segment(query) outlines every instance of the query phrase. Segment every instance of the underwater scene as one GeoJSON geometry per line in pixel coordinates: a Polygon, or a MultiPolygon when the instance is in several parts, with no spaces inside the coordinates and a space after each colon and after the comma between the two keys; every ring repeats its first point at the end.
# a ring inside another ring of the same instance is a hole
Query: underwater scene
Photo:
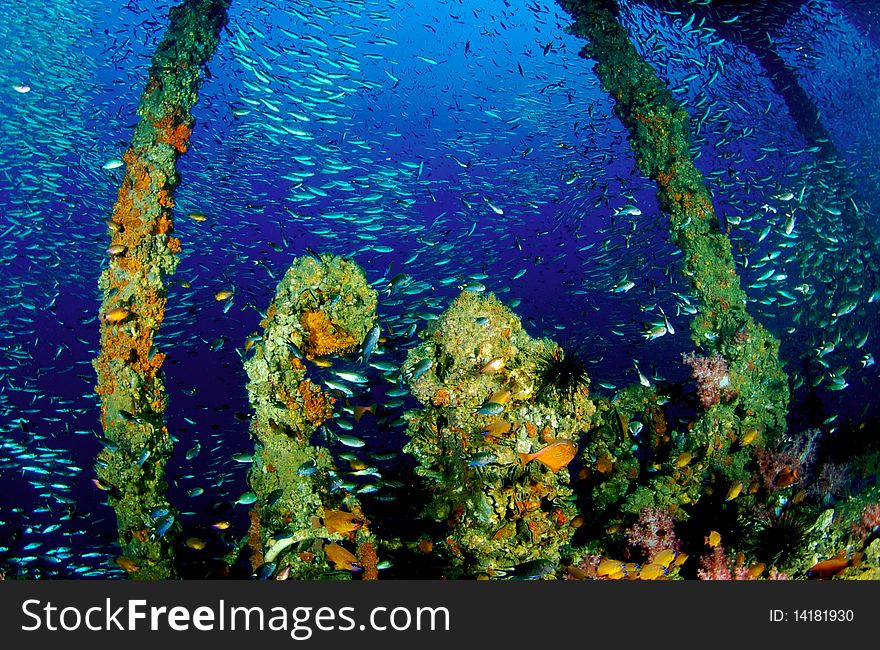
{"type": "Polygon", "coordinates": [[[0,255],[5,289],[0,308],[0,577],[7,579],[386,579],[751,580],[880,579],[880,365],[880,223],[880,5],[856,0],[523,0],[99,1],[3,0],[0,27],[0,255]]]}

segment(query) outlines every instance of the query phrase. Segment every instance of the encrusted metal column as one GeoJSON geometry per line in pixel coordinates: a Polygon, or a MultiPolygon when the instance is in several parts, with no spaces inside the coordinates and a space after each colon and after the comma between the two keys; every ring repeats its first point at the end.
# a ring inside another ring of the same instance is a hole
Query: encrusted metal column
{"type": "Polygon", "coordinates": [[[170,10],[170,24],[152,59],[148,81],[137,110],[139,120],[130,146],[123,156],[126,171],[108,224],[111,234],[110,263],[98,282],[104,293],[100,314],[101,351],[94,363],[102,405],[101,419],[107,441],[96,462],[100,487],[109,491],[109,501],[116,511],[122,556],[116,561],[133,577],[148,579],[174,578],[175,574],[172,540],[175,516],[164,495],[164,468],[173,447],[164,421],[166,397],[161,371],[165,355],[155,349],[152,341],[163,319],[167,292],[163,277],[174,272],[181,243],[172,236],[173,192],[179,181],[176,159],[186,151],[194,123],[191,109],[196,103],[202,68],[215,52],[222,27],[226,24],[229,0],[188,0],[170,10]]]}
{"type": "Polygon", "coordinates": [[[747,313],[745,292],[740,287],[729,240],[721,231],[703,178],[690,157],[689,115],[678,104],[652,68],[638,55],[626,32],[614,15],[614,3],[601,0],[559,0],[559,4],[575,19],[569,32],[589,41],[579,55],[596,61],[595,70],[604,88],[615,100],[614,112],[629,131],[629,140],[640,171],[656,181],[660,206],[670,219],[671,240],[684,252],[683,270],[699,302],[699,314],[693,319],[692,332],[693,341],[709,355],[720,354],[729,362],[729,393],[736,396],[737,413],[746,431],[756,427],[765,443],[769,443],[784,430],[788,399],[787,379],[778,359],[778,341],[747,313]]]}
{"type": "Polygon", "coordinates": [[[658,203],[669,219],[671,241],[683,252],[682,270],[695,297],[698,311],[692,322],[692,338],[697,351],[683,358],[697,383],[698,411],[686,427],[669,430],[655,388],[641,384],[619,392],[610,402],[597,404],[601,422],[583,449],[584,473],[591,487],[591,500],[598,525],[655,511],[668,512],[676,519],[688,517],[686,508],[709,494],[726,495],[726,502],[753,491],[753,448],[771,448],[785,433],[789,393],[787,378],[779,361],[779,342],[746,311],[746,294],[741,288],[729,240],[718,223],[705,182],[690,155],[689,117],[648,63],[640,57],[616,16],[617,4],[608,0],[558,0],[574,20],[569,32],[588,41],[579,56],[596,61],[595,71],[604,89],[615,100],[614,113],[629,131],[629,141],[639,170],[657,182],[658,203]],[[630,438],[642,435],[641,458],[634,453],[630,438]]]}

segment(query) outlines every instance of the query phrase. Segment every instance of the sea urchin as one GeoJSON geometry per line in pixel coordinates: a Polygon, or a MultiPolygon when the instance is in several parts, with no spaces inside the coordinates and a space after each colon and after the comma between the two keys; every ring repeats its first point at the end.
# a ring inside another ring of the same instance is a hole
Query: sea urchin
{"type": "Polygon", "coordinates": [[[579,392],[585,392],[589,385],[586,363],[582,350],[578,347],[570,344],[566,344],[551,351],[540,354],[536,361],[537,388],[536,393],[539,400],[544,401],[554,397],[560,400],[572,401],[579,392]]]}
{"type": "Polygon", "coordinates": [[[787,572],[793,571],[807,554],[813,526],[816,520],[816,515],[808,509],[786,509],[776,516],[752,521],[748,529],[749,533],[744,541],[744,546],[757,560],[765,562],[787,572]]]}

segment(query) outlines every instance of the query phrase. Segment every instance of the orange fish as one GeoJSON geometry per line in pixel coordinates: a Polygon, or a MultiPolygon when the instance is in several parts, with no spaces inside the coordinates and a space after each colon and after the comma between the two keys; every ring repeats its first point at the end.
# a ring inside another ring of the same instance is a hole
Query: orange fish
{"type": "Polygon", "coordinates": [[[500,370],[504,366],[504,361],[501,357],[496,357],[488,362],[481,368],[480,373],[483,374],[494,374],[500,370]]]}
{"type": "Polygon", "coordinates": [[[603,474],[606,474],[612,471],[614,464],[612,457],[606,452],[596,460],[596,470],[603,474]]]}
{"type": "Polygon", "coordinates": [[[583,570],[575,566],[568,566],[564,568],[566,568],[567,574],[573,578],[579,580],[584,580],[588,578],[589,574],[583,570]]]}
{"type": "Polygon", "coordinates": [[[667,548],[662,550],[655,555],[652,561],[653,564],[661,565],[665,569],[670,567],[677,556],[675,550],[671,548],[667,548]]]}
{"type": "Polygon", "coordinates": [[[323,526],[331,533],[345,534],[357,530],[364,524],[363,520],[352,513],[339,510],[325,510],[323,518],[321,520],[323,526]]]}
{"type": "Polygon", "coordinates": [[[125,320],[130,314],[129,310],[121,307],[116,307],[106,312],[103,316],[105,322],[112,324],[119,323],[125,320]]]}
{"type": "Polygon", "coordinates": [[[368,406],[354,406],[353,412],[355,421],[358,422],[364,414],[368,412],[375,416],[377,405],[373,404],[368,406]]]}
{"type": "Polygon", "coordinates": [[[573,441],[569,439],[560,439],[531,454],[520,453],[519,456],[523,467],[533,460],[537,460],[547,466],[554,472],[565,467],[573,459],[577,452],[578,448],[577,444],[573,441]]]}
{"type": "Polygon", "coordinates": [[[115,563],[128,573],[135,573],[139,571],[140,567],[131,559],[125,556],[121,556],[116,558],[115,563]]]}
{"type": "Polygon", "coordinates": [[[638,578],[642,580],[655,580],[665,575],[667,566],[657,563],[651,563],[642,566],[638,573],[638,578]]]}
{"type": "Polygon", "coordinates": [[[730,501],[738,497],[742,491],[743,487],[743,482],[738,482],[730,487],[727,493],[725,500],[730,501]]]}
{"type": "Polygon", "coordinates": [[[847,559],[842,553],[836,557],[822,561],[808,569],[807,574],[809,578],[818,579],[829,579],[839,574],[851,564],[851,559],[847,559]]]}
{"type": "Polygon", "coordinates": [[[777,488],[784,488],[789,486],[798,481],[797,469],[794,469],[786,467],[781,470],[774,479],[774,483],[777,488]]]}
{"type": "Polygon", "coordinates": [[[754,564],[749,567],[748,571],[748,575],[753,578],[758,578],[764,571],[766,567],[764,563],[759,563],[754,564]]]}
{"type": "Polygon", "coordinates": [[[693,456],[692,452],[687,451],[680,454],[674,462],[674,466],[677,468],[683,468],[692,460],[693,456]]]}
{"type": "Polygon", "coordinates": [[[622,577],[625,571],[625,564],[616,560],[605,558],[600,561],[600,562],[597,568],[597,575],[601,577],[605,576],[608,577],[617,576],[618,574],[622,577]]]}
{"type": "Polygon", "coordinates": [[[757,429],[750,429],[742,436],[741,441],[741,445],[749,445],[757,439],[758,433],[757,429]]]}
{"type": "Polygon", "coordinates": [[[356,565],[358,561],[357,557],[345,548],[334,542],[323,546],[323,550],[326,556],[328,561],[332,563],[337,570],[356,571],[361,569],[356,565]]]}
{"type": "Polygon", "coordinates": [[[798,504],[802,502],[807,498],[808,494],[806,490],[800,490],[792,496],[789,502],[790,504],[794,505],[798,504]]]}
{"type": "Polygon", "coordinates": [[[488,425],[483,428],[481,433],[485,436],[497,437],[505,434],[509,432],[511,428],[511,424],[507,421],[502,419],[503,420],[497,420],[488,425]]]}

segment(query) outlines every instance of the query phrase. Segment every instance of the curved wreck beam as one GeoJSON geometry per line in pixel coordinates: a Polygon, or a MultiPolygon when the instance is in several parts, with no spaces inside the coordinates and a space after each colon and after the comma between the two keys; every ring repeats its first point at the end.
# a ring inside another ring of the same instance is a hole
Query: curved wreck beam
{"type": "Polygon", "coordinates": [[[699,303],[699,312],[692,324],[692,339],[707,355],[721,355],[729,362],[730,404],[743,430],[757,429],[764,442],[769,445],[784,429],[789,395],[786,376],[778,359],[778,341],[749,315],[746,309],[746,296],[740,285],[729,240],[721,231],[703,178],[690,157],[689,115],[680,106],[649,64],[641,58],[613,13],[614,3],[606,0],[559,0],[559,4],[575,19],[569,32],[588,41],[579,54],[596,62],[595,70],[604,88],[615,100],[614,112],[629,131],[629,140],[639,170],[657,182],[659,206],[669,216],[671,239],[683,252],[683,270],[699,303]]]}
{"type": "Polygon", "coordinates": [[[706,4],[694,4],[680,0],[649,0],[644,3],[664,11],[681,12],[681,18],[693,13],[695,23],[711,27],[719,37],[747,48],[758,61],[764,70],[776,93],[785,104],[801,135],[810,145],[819,147],[824,158],[838,158],[839,154],[829,132],[822,123],[820,111],[814,100],[801,86],[795,70],[788,66],[777,50],[773,40],[798,13],[805,2],[801,0],[765,3],[744,3],[739,0],[715,0],[706,4]]]}
{"type": "Polygon", "coordinates": [[[109,492],[109,502],[115,508],[122,555],[117,561],[131,576],[150,580],[175,577],[171,530],[175,527],[175,517],[164,494],[164,471],[173,446],[164,421],[166,395],[160,370],[165,356],[154,349],[153,339],[164,317],[167,290],[163,277],[174,272],[181,247],[179,240],[171,236],[173,193],[179,181],[176,159],[186,151],[194,123],[191,109],[196,103],[202,68],[215,52],[222,27],[226,24],[229,0],[188,0],[171,9],[169,26],[153,57],[148,80],[137,110],[139,118],[129,149],[124,153],[125,171],[111,218],[107,222],[111,232],[110,263],[98,282],[104,294],[100,312],[101,352],[94,362],[98,381],[96,390],[101,399],[105,446],[97,459],[98,485],[109,492]]]}

